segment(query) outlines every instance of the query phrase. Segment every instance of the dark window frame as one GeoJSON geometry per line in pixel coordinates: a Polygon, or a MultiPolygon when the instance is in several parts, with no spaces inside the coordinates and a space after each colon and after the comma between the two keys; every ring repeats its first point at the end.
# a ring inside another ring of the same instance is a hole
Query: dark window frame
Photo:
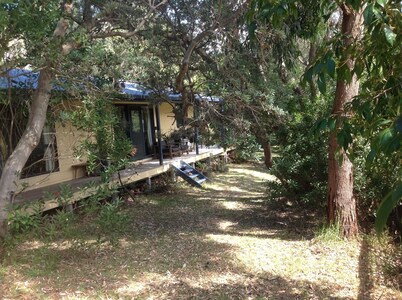
{"type": "Polygon", "coordinates": [[[33,150],[24,167],[21,174],[21,178],[28,178],[53,173],[59,171],[59,165],[56,134],[54,126],[45,125],[42,132],[39,143],[35,149],[33,150]]]}

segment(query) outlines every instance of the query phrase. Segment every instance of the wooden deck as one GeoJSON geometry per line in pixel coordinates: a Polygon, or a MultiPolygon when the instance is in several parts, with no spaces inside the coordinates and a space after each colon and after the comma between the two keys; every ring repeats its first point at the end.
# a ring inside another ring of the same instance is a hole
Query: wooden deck
{"type": "MultiPolygon", "coordinates": [[[[56,208],[60,206],[60,201],[57,199],[64,187],[68,186],[72,194],[67,203],[73,203],[90,196],[96,193],[99,188],[106,184],[101,182],[100,177],[83,177],[58,184],[52,185],[23,192],[14,199],[14,203],[19,205],[32,204],[38,201],[42,202],[44,211],[56,208]]],[[[227,152],[222,148],[212,147],[210,148],[200,148],[198,156],[194,151],[172,159],[164,159],[163,165],[159,165],[159,160],[151,159],[145,161],[133,163],[130,167],[119,172],[121,181],[125,184],[129,184],[153,177],[163,173],[168,172],[172,164],[178,164],[181,159],[190,164],[210,158],[218,156],[223,156],[227,152]]],[[[119,180],[116,173],[108,184],[119,184],[119,180]]],[[[27,205],[27,211],[33,210],[32,205],[27,205]]]]}

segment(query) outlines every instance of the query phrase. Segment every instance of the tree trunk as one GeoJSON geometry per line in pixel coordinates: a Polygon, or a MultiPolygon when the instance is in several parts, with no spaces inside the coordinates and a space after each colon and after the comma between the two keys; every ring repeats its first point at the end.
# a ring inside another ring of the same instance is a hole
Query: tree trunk
{"type": "Polygon", "coordinates": [[[204,39],[216,33],[218,28],[223,28],[237,21],[243,14],[247,9],[251,1],[249,0],[245,0],[236,11],[231,14],[227,18],[214,23],[211,27],[201,32],[193,39],[187,39],[188,45],[185,52],[181,63],[179,72],[176,78],[175,86],[177,91],[183,94],[183,115],[187,115],[187,110],[189,106],[188,99],[185,94],[186,93],[185,88],[184,80],[190,66],[190,61],[193,53],[204,39]]]}
{"type": "MultiPolygon", "coordinates": [[[[328,177],[328,184],[329,188],[328,192],[327,215],[329,224],[339,224],[341,233],[345,238],[353,238],[358,232],[358,228],[356,212],[356,204],[353,192],[353,167],[351,162],[343,149],[338,144],[336,132],[332,132],[329,139],[329,154],[328,177]]],[[[335,98],[332,111],[332,115],[337,117],[337,128],[342,128],[342,118],[347,117],[345,113],[345,105],[353,99],[358,93],[359,87],[359,83],[355,74],[349,83],[342,79],[338,79],[336,89],[335,98]]],[[[341,6],[343,14],[342,25],[342,29],[344,48],[346,52],[359,36],[361,29],[361,25],[362,17],[360,12],[356,12],[344,4],[341,6]]],[[[345,62],[351,71],[354,65],[354,59],[349,56],[345,62]]]]}
{"type": "MultiPolygon", "coordinates": [[[[313,63],[316,57],[316,46],[314,42],[310,42],[309,55],[308,61],[308,65],[311,66],[313,63]]],[[[317,93],[317,89],[315,84],[312,79],[309,81],[310,95],[310,99],[313,101],[317,100],[316,99],[317,93]]]]}
{"type": "MultiPolygon", "coordinates": [[[[55,46],[60,46],[60,53],[49,53],[45,66],[40,72],[38,80],[38,87],[33,96],[28,122],[24,131],[17,145],[5,162],[0,179],[0,240],[7,234],[7,210],[13,199],[15,194],[22,170],[32,152],[39,143],[41,135],[46,119],[46,115],[49,103],[51,91],[51,85],[55,76],[53,72],[54,68],[57,65],[59,54],[66,55],[74,48],[69,44],[62,44],[64,38],[69,27],[69,21],[61,17],[53,33],[53,42],[55,46]]],[[[62,8],[65,13],[71,13],[74,4],[70,3],[65,3],[62,8]]]]}
{"type": "Polygon", "coordinates": [[[262,145],[264,152],[264,162],[267,168],[270,169],[272,166],[272,155],[271,146],[270,142],[263,142],[262,145]]]}
{"type": "Polygon", "coordinates": [[[23,168],[33,150],[38,145],[46,119],[46,114],[50,97],[51,85],[54,75],[50,69],[46,68],[41,71],[38,81],[38,88],[34,95],[30,111],[30,115],[27,126],[23,134],[16,147],[8,158],[3,169],[0,180],[0,237],[4,237],[6,230],[7,208],[11,203],[17,188],[16,184],[19,180],[23,168]]]}

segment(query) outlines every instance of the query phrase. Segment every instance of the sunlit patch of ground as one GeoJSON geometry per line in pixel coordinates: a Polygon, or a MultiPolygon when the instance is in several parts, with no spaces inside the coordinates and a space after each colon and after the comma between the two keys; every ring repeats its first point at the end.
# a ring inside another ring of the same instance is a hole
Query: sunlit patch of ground
{"type": "Polygon", "coordinates": [[[336,287],[336,291],[330,295],[333,297],[348,297],[353,299],[358,292],[357,288],[359,283],[358,272],[358,258],[359,248],[357,243],[351,246],[344,242],[334,245],[332,249],[322,249],[322,245],[318,246],[309,241],[288,241],[276,238],[275,235],[266,234],[259,232],[260,237],[255,237],[247,235],[241,236],[237,236],[221,234],[212,234],[207,237],[213,241],[229,245],[233,250],[232,254],[233,264],[240,265],[251,274],[268,274],[294,281],[305,281],[317,286],[331,286],[336,287]],[[343,286],[346,281],[348,286],[343,286]]]}
{"type": "Polygon", "coordinates": [[[207,184],[204,189],[197,189],[181,184],[179,190],[173,193],[141,196],[125,210],[129,214],[131,221],[124,233],[116,233],[116,247],[108,243],[99,243],[99,237],[90,232],[87,223],[77,224],[75,238],[61,234],[52,240],[27,237],[9,250],[0,268],[0,299],[7,299],[402,299],[402,294],[395,289],[380,283],[372,274],[369,260],[377,253],[367,253],[360,242],[332,241],[326,242],[313,238],[317,216],[309,212],[302,212],[293,207],[286,210],[273,210],[264,202],[265,182],[272,179],[265,169],[249,165],[231,167],[228,174],[216,174],[213,182],[207,184]]]}
{"type": "Polygon", "coordinates": [[[253,180],[258,179],[267,181],[270,180],[275,180],[275,176],[271,175],[266,172],[254,169],[237,168],[233,167],[235,168],[231,168],[231,172],[237,173],[238,174],[250,176],[256,178],[253,180]]]}

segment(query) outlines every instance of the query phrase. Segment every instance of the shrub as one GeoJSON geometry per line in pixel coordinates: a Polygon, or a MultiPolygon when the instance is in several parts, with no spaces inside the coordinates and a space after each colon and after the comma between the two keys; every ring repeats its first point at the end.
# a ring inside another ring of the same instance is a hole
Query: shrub
{"type": "Polygon", "coordinates": [[[321,207],[325,204],[327,175],[327,137],[324,135],[317,135],[311,132],[311,128],[314,121],[312,117],[307,116],[299,121],[294,121],[289,124],[286,131],[279,133],[277,139],[282,145],[279,157],[274,158],[274,163],[272,169],[272,174],[276,176],[279,181],[268,183],[268,192],[269,196],[275,199],[283,197],[305,204],[317,205],[321,207]]]}
{"type": "MultiPolygon", "coordinates": [[[[375,219],[377,209],[385,196],[393,187],[395,183],[399,180],[402,173],[402,168],[399,161],[395,158],[387,157],[383,154],[379,154],[378,160],[371,164],[367,164],[365,159],[369,153],[369,149],[368,145],[364,145],[360,140],[356,140],[353,150],[354,175],[354,187],[361,221],[370,229],[375,219]]],[[[391,232],[396,233],[395,237],[401,238],[402,226],[401,221],[402,203],[394,209],[389,218],[388,223],[391,232]]]]}
{"type": "Polygon", "coordinates": [[[236,147],[234,159],[236,163],[237,162],[256,161],[258,160],[258,154],[261,150],[261,146],[260,145],[256,140],[255,136],[251,135],[247,135],[249,136],[241,136],[235,140],[235,149],[236,147]]]}
{"type": "Polygon", "coordinates": [[[98,226],[98,241],[102,242],[106,241],[110,242],[114,246],[116,246],[120,235],[126,232],[130,220],[128,214],[122,210],[122,202],[119,198],[113,202],[107,203],[102,206],[98,215],[94,223],[98,226]]]}
{"type": "Polygon", "coordinates": [[[43,203],[39,202],[35,202],[34,204],[30,205],[23,205],[25,206],[16,205],[11,209],[8,215],[8,222],[10,234],[22,233],[27,232],[31,230],[37,229],[40,225],[42,220],[42,216],[41,212],[42,212],[43,203]]]}

